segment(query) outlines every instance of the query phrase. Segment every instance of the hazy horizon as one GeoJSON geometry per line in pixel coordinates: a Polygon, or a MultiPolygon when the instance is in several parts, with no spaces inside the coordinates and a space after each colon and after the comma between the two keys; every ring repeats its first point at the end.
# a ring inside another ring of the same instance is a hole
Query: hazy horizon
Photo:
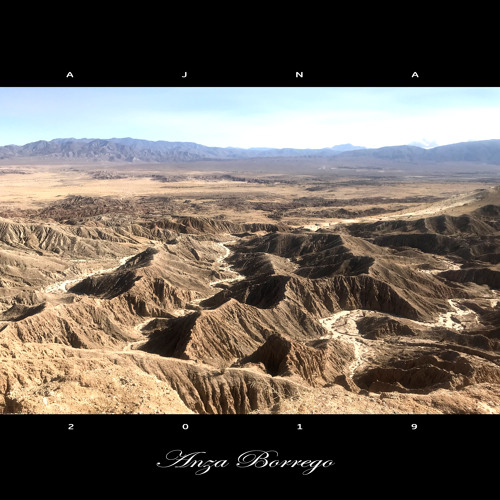
{"type": "MultiPolygon", "coordinates": [[[[276,148],[272,147],[258,146],[241,147],[237,146],[208,146],[207,144],[195,143],[202,146],[215,147],[227,149],[232,148],[248,150],[253,149],[307,149],[316,150],[333,148],[341,146],[350,146],[358,148],[375,149],[386,147],[416,146],[425,149],[432,149],[438,147],[461,143],[488,141],[489,140],[500,140],[496,138],[488,138],[466,141],[462,141],[444,144],[426,144],[415,141],[407,144],[394,144],[372,148],[367,147],[361,144],[354,144],[350,142],[340,144],[328,145],[312,148],[296,148],[291,146],[287,146],[276,148]]],[[[83,141],[102,140],[106,141],[127,139],[150,142],[172,142],[170,143],[180,142],[188,144],[195,141],[172,141],[164,139],[152,140],[141,137],[116,137],[55,137],[51,139],[41,139],[21,144],[10,143],[8,144],[0,144],[0,147],[15,146],[20,147],[41,141],[51,142],[57,140],[70,140],[83,141]]]]}
{"type": "Polygon", "coordinates": [[[500,137],[500,125],[496,119],[500,110],[500,89],[492,87],[457,88],[427,87],[283,87],[187,87],[115,87],[8,87],[0,89],[0,142],[5,145],[22,145],[41,140],[49,141],[58,138],[132,138],[155,141],[192,142],[210,147],[319,149],[348,143],[368,148],[402,145],[416,145],[426,148],[500,137]]]}

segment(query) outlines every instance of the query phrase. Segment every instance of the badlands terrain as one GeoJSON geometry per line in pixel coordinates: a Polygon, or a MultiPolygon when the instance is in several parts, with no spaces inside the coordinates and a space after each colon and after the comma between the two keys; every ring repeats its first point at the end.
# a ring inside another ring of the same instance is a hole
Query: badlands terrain
{"type": "Polygon", "coordinates": [[[417,176],[414,170],[376,168],[325,167],[325,159],[297,159],[197,161],[188,164],[87,162],[3,159],[0,172],[0,412],[38,414],[194,414],[498,413],[500,408],[500,189],[491,165],[479,176],[471,166],[450,171],[442,166],[417,176]]]}

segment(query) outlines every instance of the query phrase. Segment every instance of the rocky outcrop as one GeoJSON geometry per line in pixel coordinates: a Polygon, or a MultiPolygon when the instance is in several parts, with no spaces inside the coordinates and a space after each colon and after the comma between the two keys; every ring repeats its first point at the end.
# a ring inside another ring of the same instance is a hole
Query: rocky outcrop
{"type": "Polygon", "coordinates": [[[446,310],[446,300],[451,297],[464,295],[462,291],[431,274],[419,272],[415,264],[423,266],[444,265],[420,253],[405,256],[397,251],[386,250],[360,238],[342,234],[324,233],[277,233],[246,239],[235,246],[235,255],[230,259],[236,271],[253,278],[234,285],[226,295],[259,307],[272,307],[284,297],[293,297],[310,312],[324,316],[342,309],[370,309],[418,320],[427,320],[446,310]]]}
{"type": "Polygon", "coordinates": [[[174,203],[158,217],[133,214],[135,204],[123,205],[126,214],[120,214],[120,200],[78,199],[63,201],[46,213],[50,223],[2,221],[0,225],[0,406],[4,412],[46,413],[83,412],[243,413],[279,411],[294,400],[307,401],[307,394],[335,394],[335,398],[376,398],[379,394],[426,395],[443,390],[455,395],[469,386],[500,383],[498,356],[500,349],[498,270],[492,264],[500,255],[492,208],[480,215],[431,217],[423,219],[325,227],[316,232],[277,224],[235,223],[222,218],[172,216],[174,203]]]}
{"type": "Polygon", "coordinates": [[[44,310],[47,304],[45,302],[40,304],[32,307],[21,304],[15,304],[7,310],[0,314],[0,321],[20,321],[30,316],[32,316],[41,312],[44,310]]]}
{"type": "Polygon", "coordinates": [[[404,324],[403,322],[393,318],[370,316],[360,318],[357,322],[357,326],[360,334],[369,339],[380,339],[385,337],[398,336],[402,335],[405,336],[416,336],[416,330],[411,328],[408,324],[404,324]]]}
{"type": "Polygon", "coordinates": [[[299,393],[302,387],[298,384],[284,378],[269,376],[250,369],[225,368],[221,369],[198,365],[173,359],[155,359],[143,357],[137,357],[135,361],[146,372],[152,371],[169,382],[187,406],[197,413],[222,414],[244,414],[259,409],[272,407],[282,399],[290,398],[299,393]]]}
{"type": "Polygon", "coordinates": [[[101,276],[89,276],[67,290],[72,293],[90,295],[105,299],[111,299],[127,292],[133,287],[135,282],[142,278],[132,271],[122,271],[108,274],[101,276]]]}
{"type": "Polygon", "coordinates": [[[469,268],[465,269],[444,271],[438,275],[451,281],[463,283],[472,282],[481,285],[485,284],[494,289],[500,289],[500,271],[488,268],[469,268]]]}
{"type": "Polygon", "coordinates": [[[4,219],[0,219],[0,242],[11,247],[22,248],[51,253],[61,256],[77,256],[81,258],[87,258],[123,256],[127,250],[122,244],[124,240],[118,237],[112,238],[107,233],[105,238],[94,239],[83,235],[77,235],[59,225],[43,224],[30,224],[18,223],[4,219]]]}
{"type": "Polygon", "coordinates": [[[393,249],[414,248],[426,253],[442,255],[452,255],[461,260],[476,259],[494,263],[498,262],[498,254],[500,250],[500,243],[497,235],[498,229],[494,222],[469,214],[459,216],[443,215],[413,220],[398,220],[380,221],[373,223],[359,223],[349,225],[348,230],[350,234],[360,237],[369,237],[377,245],[393,249]]]}
{"type": "Polygon", "coordinates": [[[314,280],[306,280],[292,277],[287,284],[288,295],[294,297],[310,313],[323,317],[335,312],[343,310],[366,309],[383,312],[416,320],[427,320],[440,309],[438,303],[425,308],[415,295],[413,297],[409,294],[384,282],[367,275],[358,276],[336,276],[328,279],[314,280]]]}
{"type": "Polygon", "coordinates": [[[215,309],[204,310],[169,320],[166,328],[157,330],[150,335],[147,342],[141,346],[141,350],[165,356],[202,361],[208,364],[231,363],[235,360],[250,355],[275,332],[286,332],[290,337],[304,340],[318,337],[325,333],[322,327],[299,309],[285,305],[271,309],[262,309],[241,303],[234,299],[230,299],[215,309]]]}
{"type": "Polygon", "coordinates": [[[494,227],[471,214],[456,216],[446,215],[441,215],[411,220],[400,219],[396,220],[379,221],[372,223],[361,223],[349,224],[348,229],[349,233],[361,237],[371,237],[386,234],[432,234],[448,236],[460,235],[467,236],[486,236],[495,234],[496,231],[494,227]]]}
{"type": "Polygon", "coordinates": [[[213,241],[205,244],[198,244],[199,253],[203,256],[203,260],[200,264],[192,253],[185,249],[186,243],[180,244],[168,245],[164,247],[150,248],[131,258],[121,266],[112,272],[88,277],[70,288],[68,292],[112,301],[111,305],[118,301],[125,304],[136,314],[143,316],[150,316],[169,317],[172,311],[186,307],[187,303],[201,296],[213,293],[209,283],[212,272],[210,262],[207,258],[207,252],[209,257],[214,260],[220,255],[220,249],[215,250],[213,241]]]}
{"type": "Polygon", "coordinates": [[[11,321],[5,325],[2,334],[4,338],[15,338],[27,343],[58,343],[77,348],[92,349],[106,347],[115,347],[137,339],[130,325],[134,324],[134,317],[127,308],[115,306],[112,310],[101,307],[90,301],[80,301],[60,306],[31,308],[31,314],[25,314],[11,321]]]}
{"type": "Polygon", "coordinates": [[[283,223],[272,224],[260,223],[239,223],[223,220],[219,220],[201,217],[176,217],[171,219],[165,220],[155,221],[154,226],[158,228],[166,229],[176,233],[187,234],[223,234],[252,233],[260,231],[272,232],[289,230],[288,226],[283,223]]]}
{"type": "Polygon", "coordinates": [[[487,204],[472,212],[476,215],[482,217],[498,217],[500,214],[500,206],[498,205],[491,204],[487,204]]]}
{"type": "MultiPolygon", "coordinates": [[[[250,369],[233,369],[221,370],[180,360],[148,356],[143,353],[120,353],[88,351],[59,346],[42,347],[32,346],[25,350],[23,358],[4,358],[0,369],[0,413],[113,413],[190,413],[223,414],[248,413],[255,410],[272,407],[281,400],[298,394],[302,389],[300,385],[279,377],[271,377],[250,369]]],[[[19,352],[19,348],[11,344],[12,354],[19,352]]]]}
{"type": "MultiPolygon", "coordinates": [[[[412,319],[423,321],[429,320],[446,309],[445,302],[451,291],[440,283],[430,280],[435,285],[437,292],[432,294],[435,298],[431,301],[426,298],[427,287],[413,285],[404,289],[404,280],[397,281],[392,285],[369,275],[351,276],[336,276],[320,279],[311,279],[294,276],[273,275],[269,276],[262,275],[235,284],[229,289],[223,291],[201,303],[207,307],[215,308],[230,298],[261,309],[272,309],[283,303],[294,304],[316,317],[324,317],[341,310],[367,309],[384,312],[412,319]]],[[[425,283],[427,278],[417,277],[425,283]]]]}
{"type": "Polygon", "coordinates": [[[454,254],[463,258],[471,258],[472,254],[471,248],[465,244],[465,242],[457,238],[435,234],[427,234],[405,233],[403,234],[394,234],[377,237],[373,240],[375,244],[386,247],[411,247],[427,253],[435,253],[441,255],[445,255],[454,254]]]}
{"type": "Polygon", "coordinates": [[[344,374],[353,358],[354,354],[352,347],[332,340],[319,340],[304,344],[291,340],[279,334],[272,334],[255,352],[240,361],[243,366],[247,363],[262,363],[269,374],[273,376],[298,377],[313,386],[320,386],[335,382],[338,377],[344,374]]]}
{"type": "Polygon", "coordinates": [[[487,382],[494,383],[500,383],[500,367],[491,362],[479,362],[473,357],[453,351],[444,351],[416,356],[411,359],[394,362],[388,366],[371,369],[356,377],[355,381],[361,388],[365,388],[372,392],[402,392],[427,393],[441,388],[452,389],[460,389],[468,385],[487,382]]]}

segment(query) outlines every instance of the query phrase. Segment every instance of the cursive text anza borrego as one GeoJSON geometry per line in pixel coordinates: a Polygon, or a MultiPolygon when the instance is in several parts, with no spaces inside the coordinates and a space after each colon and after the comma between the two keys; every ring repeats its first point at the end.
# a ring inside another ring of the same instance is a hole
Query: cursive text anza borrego
{"type": "MultiPolygon", "coordinates": [[[[236,464],[236,468],[253,468],[257,469],[270,468],[291,468],[302,469],[302,475],[308,475],[320,468],[327,468],[334,465],[333,460],[309,459],[281,459],[277,451],[273,450],[266,451],[262,450],[251,450],[243,453],[238,456],[236,464]]],[[[171,450],[165,455],[166,463],[158,462],[156,465],[161,468],[194,468],[196,475],[202,475],[207,473],[213,468],[227,468],[231,463],[226,459],[210,459],[206,458],[206,452],[200,451],[185,453],[181,450],[171,450]]]]}

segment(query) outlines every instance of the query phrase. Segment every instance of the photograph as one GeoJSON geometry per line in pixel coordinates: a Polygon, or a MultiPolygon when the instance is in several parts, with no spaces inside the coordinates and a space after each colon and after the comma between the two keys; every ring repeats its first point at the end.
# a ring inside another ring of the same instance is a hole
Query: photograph
{"type": "Polygon", "coordinates": [[[406,74],[408,85],[310,85],[295,68],[287,85],[192,85],[189,71],[180,71],[176,85],[79,85],[77,70],[63,72],[70,84],[0,86],[0,428],[11,444],[10,467],[25,461],[27,448],[43,449],[47,460],[68,469],[143,471],[158,481],[256,477],[338,482],[414,470],[433,471],[442,464],[482,471],[489,464],[482,447],[499,445],[496,416],[500,406],[500,86],[421,85],[417,71],[406,74]]]}

